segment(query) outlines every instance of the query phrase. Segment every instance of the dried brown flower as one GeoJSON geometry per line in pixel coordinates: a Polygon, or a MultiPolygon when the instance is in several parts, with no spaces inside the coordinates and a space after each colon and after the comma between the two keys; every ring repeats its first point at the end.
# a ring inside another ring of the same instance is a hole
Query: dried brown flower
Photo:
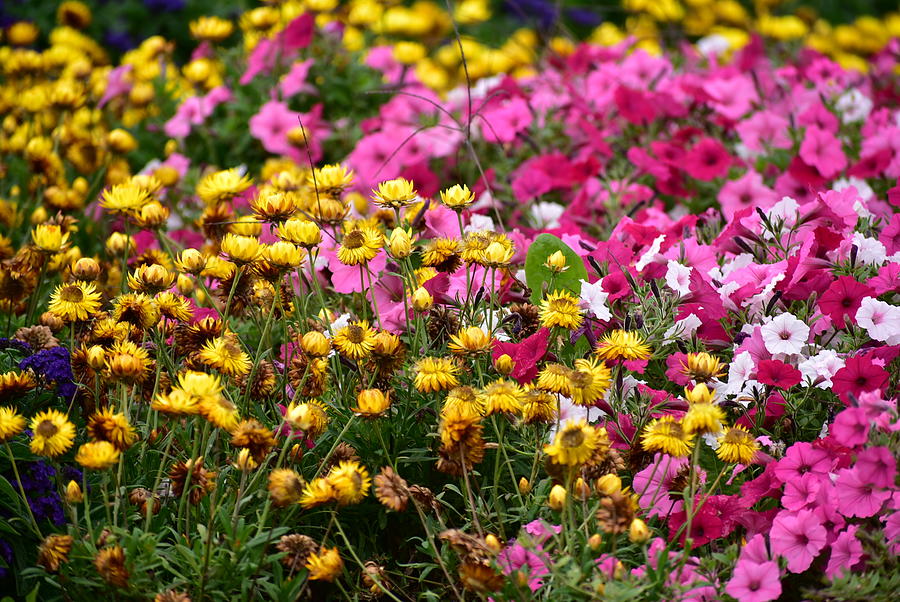
{"type": "Polygon", "coordinates": [[[108,583],[114,586],[124,588],[128,585],[129,574],[125,566],[125,555],[122,546],[114,545],[100,550],[95,557],[94,564],[101,577],[108,583]]]}
{"type": "Polygon", "coordinates": [[[319,546],[312,538],[305,535],[297,534],[289,534],[281,537],[276,546],[279,551],[285,553],[285,556],[281,558],[281,563],[290,571],[296,571],[303,567],[306,563],[307,559],[310,554],[319,550],[319,546]]]}
{"type": "Polygon", "coordinates": [[[375,487],[375,494],[380,503],[386,507],[397,512],[405,511],[409,498],[409,489],[406,481],[401,477],[390,467],[388,466],[382,468],[379,474],[374,477],[375,487]]]}

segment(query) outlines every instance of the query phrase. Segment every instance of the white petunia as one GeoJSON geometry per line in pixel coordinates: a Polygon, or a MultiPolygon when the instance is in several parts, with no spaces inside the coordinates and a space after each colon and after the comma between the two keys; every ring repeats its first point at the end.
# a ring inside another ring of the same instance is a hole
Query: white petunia
{"type": "Polygon", "coordinates": [[[826,349],[821,351],[817,354],[799,363],[798,367],[803,378],[802,385],[805,386],[810,383],[818,388],[827,390],[833,386],[832,378],[846,363],[834,350],[826,349]]]}
{"type": "Polygon", "coordinates": [[[865,297],[861,302],[860,306],[856,313],[855,318],[858,325],[866,330],[870,337],[874,340],[886,342],[900,334],[900,307],[894,306],[871,297],[865,297]]]}
{"type": "Polygon", "coordinates": [[[662,243],[665,239],[667,235],[663,234],[655,238],[648,250],[644,252],[635,265],[636,270],[640,272],[655,259],[656,255],[659,254],[662,243]]]}
{"type": "Polygon", "coordinates": [[[690,279],[693,268],[682,264],[674,260],[670,260],[667,265],[667,270],[665,278],[666,283],[669,288],[676,292],[681,296],[687,296],[690,292],[690,279]]]}
{"type": "Polygon", "coordinates": [[[887,252],[885,247],[878,239],[867,237],[856,231],[853,237],[853,243],[857,248],[857,261],[863,264],[870,265],[880,265],[884,263],[887,256],[887,252]]]}
{"type": "Polygon", "coordinates": [[[765,324],[761,328],[762,337],[767,350],[773,354],[799,354],[807,343],[810,331],[809,326],[789,313],[782,313],[765,324]]]}
{"type": "Polygon", "coordinates": [[[835,103],[835,107],[841,115],[841,119],[843,123],[847,124],[863,120],[867,118],[873,107],[873,101],[857,89],[852,88],[839,97],[835,103]]]}
{"type": "Polygon", "coordinates": [[[610,320],[612,316],[607,304],[608,293],[603,290],[601,281],[598,281],[592,284],[586,281],[582,281],[581,285],[580,298],[582,308],[586,309],[593,313],[596,318],[600,320],[610,320]]]}
{"type": "Polygon", "coordinates": [[[538,202],[532,208],[532,215],[536,223],[537,227],[546,228],[555,228],[560,226],[559,219],[565,212],[565,207],[559,204],[550,202],[538,202]]]}

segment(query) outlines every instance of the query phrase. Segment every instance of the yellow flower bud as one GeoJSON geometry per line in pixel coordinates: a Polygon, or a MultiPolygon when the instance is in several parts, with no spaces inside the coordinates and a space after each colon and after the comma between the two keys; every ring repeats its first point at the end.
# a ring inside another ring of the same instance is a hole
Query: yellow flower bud
{"type": "Polygon", "coordinates": [[[182,252],[177,262],[179,268],[186,273],[197,274],[201,272],[206,266],[206,259],[202,253],[198,250],[193,248],[188,248],[182,252]]]}
{"type": "Polygon", "coordinates": [[[532,488],[530,483],[528,479],[522,476],[519,481],[518,486],[519,491],[522,495],[526,495],[530,493],[532,488]]]}
{"type": "Polygon", "coordinates": [[[34,225],[41,224],[49,219],[48,213],[45,207],[40,206],[31,213],[30,222],[34,225]]]}
{"type": "Polygon", "coordinates": [[[191,294],[194,290],[194,283],[192,279],[188,275],[184,274],[179,274],[176,281],[176,286],[179,292],[183,295],[187,296],[191,294]]]}
{"type": "Polygon", "coordinates": [[[567,497],[567,493],[564,487],[560,485],[554,485],[550,492],[547,504],[552,510],[559,511],[564,507],[567,497]]]}
{"type": "Polygon", "coordinates": [[[331,350],[331,341],[322,332],[316,331],[309,331],[303,335],[300,342],[301,347],[306,354],[312,357],[324,357],[328,355],[331,350]]]}
{"type": "Polygon", "coordinates": [[[236,461],[233,463],[234,467],[243,472],[249,472],[258,467],[258,463],[253,458],[249,449],[244,448],[239,451],[236,461]]]}
{"type": "Polygon", "coordinates": [[[485,543],[488,548],[495,554],[499,553],[502,548],[502,544],[496,536],[492,534],[487,534],[485,537],[485,543]]]}
{"type": "Polygon", "coordinates": [[[157,168],[153,173],[154,177],[166,188],[170,188],[176,185],[180,179],[180,173],[173,167],[164,165],[157,168]]]}
{"type": "Polygon", "coordinates": [[[591,490],[583,478],[579,477],[574,483],[573,490],[579,498],[583,499],[587,499],[591,494],[591,490]]]}
{"type": "Polygon", "coordinates": [[[599,550],[602,543],[602,536],[598,533],[594,533],[596,534],[591,535],[588,540],[588,544],[592,551],[596,552],[599,550]]]}
{"type": "Polygon", "coordinates": [[[115,256],[120,256],[130,254],[135,247],[135,242],[131,237],[123,233],[115,232],[106,240],[106,249],[109,254],[115,256]]]}
{"type": "Polygon", "coordinates": [[[32,236],[35,246],[42,251],[49,253],[57,253],[65,249],[68,243],[69,234],[62,231],[59,225],[40,224],[32,232],[32,236]]]}
{"type": "Polygon", "coordinates": [[[649,529],[644,521],[639,518],[634,518],[629,527],[629,540],[634,543],[644,543],[650,538],[651,534],[649,529]]]}
{"type": "Polygon", "coordinates": [[[411,252],[412,241],[411,237],[407,231],[401,228],[395,228],[392,232],[388,242],[388,249],[391,255],[398,259],[403,259],[409,256],[411,252]]]}
{"type": "Polygon", "coordinates": [[[137,148],[137,142],[133,136],[127,131],[121,128],[117,128],[109,132],[107,136],[107,143],[113,151],[122,154],[129,153],[137,148]]]}
{"type": "Polygon", "coordinates": [[[414,310],[421,313],[429,310],[433,306],[434,300],[430,293],[424,287],[419,287],[413,292],[412,299],[412,303],[414,310]]]}
{"type": "Polygon", "coordinates": [[[561,251],[557,251],[548,256],[544,265],[550,270],[555,273],[560,273],[565,271],[568,267],[565,255],[561,251]]]}
{"type": "Polygon", "coordinates": [[[87,361],[91,368],[98,371],[104,369],[106,353],[103,347],[99,345],[93,345],[88,349],[87,356],[87,361]]]}
{"type": "Polygon", "coordinates": [[[475,199],[473,194],[466,185],[461,185],[457,184],[446,190],[440,192],[441,201],[449,208],[455,210],[460,211],[474,203],[475,199]]]}
{"type": "Polygon", "coordinates": [[[511,357],[507,354],[502,354],[494,361],[494,366],[498,373],[504,376],[508,376],[515,367],[515,363],[511,357]]]}
{"type": "Polygon", "coordinates": [[[617,475],[610,473],[604,475],[595,481],[595,489],[599,494],[608,495],[621,491],[622,485],[622,481],[617,475]]]}
{"type": "Polygon", "coordinates": [[[100,267],[97,261],[92,258],[81,258],[72,266],[72,274],[76,279],[89,282],[98,279],[100,272],[100,267]]]}
{"type": "Polygon", "coordinates": [[[79,503],[83,501],[83,491],[77,482],[73,480],[70,480],[66,487],[65,497],[67,502],[71,504],[79,503]]]}

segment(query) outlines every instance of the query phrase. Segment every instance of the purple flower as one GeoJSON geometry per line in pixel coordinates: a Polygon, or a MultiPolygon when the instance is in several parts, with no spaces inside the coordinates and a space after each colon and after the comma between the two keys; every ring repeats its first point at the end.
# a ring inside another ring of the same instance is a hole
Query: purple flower
{"type": "MultiPolygon", "coordinates": [[[[28,503],[37,521],[46,520],[58,526],[65,523],[65,516],[62,501],[56,490],[56,469],[51,465],[43,461],[30,462],[20,466],[21,483],[28,503]]],[[[71,467],[64,467],[62,476],[65,481],[72,480],[81,481],[81,471],[71,467]]],[[[15,482],[14,475],[6,475],[11,482],[15,482]]],[[[14,484],[18,489],[18,483],[14,484]]]]}
{"type": "Polygon", "coordinates": [[[30,369],[47,383],[55,382],[57,394],[67,401],[72,399],[77,390],[73,380],[73,375],[71,367],[69,352],[65,347],[60,346],[49,349],[42,350],[35,354],[22,360],[18,365],[21,370],[30,369]]]}

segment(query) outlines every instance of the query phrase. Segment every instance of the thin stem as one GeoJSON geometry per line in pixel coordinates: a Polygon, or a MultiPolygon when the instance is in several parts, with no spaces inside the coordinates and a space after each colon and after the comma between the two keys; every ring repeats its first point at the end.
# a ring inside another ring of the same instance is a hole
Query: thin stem
{"type": "Polygon", "coordinates": [[[8,442],[4,444],[10,460],[15,478],[21,495],[31,521],[31,525],[37,536],[41,539],[43,538],[25,492],[21,478],[17,466],[16,462],[8,442]]]}

